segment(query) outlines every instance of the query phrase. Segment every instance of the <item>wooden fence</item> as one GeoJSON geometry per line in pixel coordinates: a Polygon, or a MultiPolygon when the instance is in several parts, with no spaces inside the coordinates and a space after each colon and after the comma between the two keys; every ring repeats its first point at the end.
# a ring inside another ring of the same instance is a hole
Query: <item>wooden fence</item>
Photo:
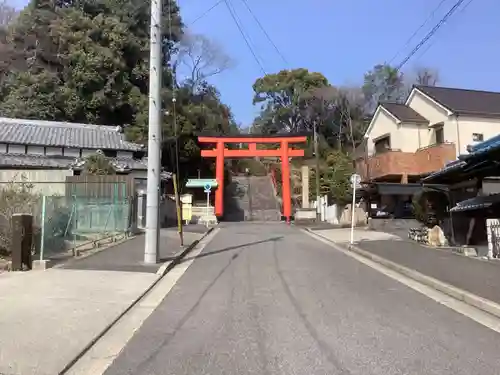
{"type": "Polygon", "coordinates": [[[135,180],[133,177],[125,175],[81,175],[79,176],[70,176],[66,177],[66,197],[105,198],[116,200],[125,200],[135,195],[135,180]]]}

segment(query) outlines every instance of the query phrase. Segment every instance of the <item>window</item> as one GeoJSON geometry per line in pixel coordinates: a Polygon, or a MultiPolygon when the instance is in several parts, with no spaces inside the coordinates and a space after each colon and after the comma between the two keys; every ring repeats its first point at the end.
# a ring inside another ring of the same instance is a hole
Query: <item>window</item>
{"type": "Polygon", "coordinates": [[[436,144],[440,144],[444,143],[444,132],[443,127],[437,127],[439,128],[435,128],[435,142],[436,144]]]}
{"type": "Polygon", "coordinates": [[[473,133],[472,136],[474,142],[480,142],[484,141],[484,135],[481,133],[473,133]]]}
{"type": "Polygon", "coordinates": [[[375,152],[378,153],[382,153],[386,151],[390,150],[390,136],[388,136],[375,141],[375,152]]]}

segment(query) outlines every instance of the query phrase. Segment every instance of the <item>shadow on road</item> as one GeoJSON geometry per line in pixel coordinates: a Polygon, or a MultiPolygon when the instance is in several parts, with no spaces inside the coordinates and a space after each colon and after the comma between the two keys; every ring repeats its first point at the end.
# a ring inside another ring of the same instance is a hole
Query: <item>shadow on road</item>
{"type": "MultiPolygon", "coordinates": [[[[190,259],[195,259],[228,251],[240,249],[241,250],[232,255],[228,262],[202,292],[195,302],[187,312],[183,316],[170,334],[165,335],[164,339],[160,342],[156,349],[152,352],[136,366],[135,373],[139,373],[148,363],[156,358],[165,346],[168,346],[179,331],[198,308],[204,298],[216,283],[239,256],[241,252],[246,247],[268,242],[277,242],[284,238],[282,235],[278,237],[275,237],[264,240],[252,242],[230,247],[225,248],[201,254],[195,257],[191,257],[190,259]]],[[[182,261],[186,261],[190,258],[186,258],[182,261]]]]}
{"type": "Polygon", "coordinates": [[[214,255],[225,252],[233,250],[242,249],[251,246],[269,242],[275,242],[279,241],[285,237],[281,236],[278,236],[280,237],[275,237],[264,240],[241,244],[242,245],[233,246],[204,253],[202,253],[196,256],[184,258],[182,262],[185,262],[194,259],[205,258],[203,257],[214,255]]]}

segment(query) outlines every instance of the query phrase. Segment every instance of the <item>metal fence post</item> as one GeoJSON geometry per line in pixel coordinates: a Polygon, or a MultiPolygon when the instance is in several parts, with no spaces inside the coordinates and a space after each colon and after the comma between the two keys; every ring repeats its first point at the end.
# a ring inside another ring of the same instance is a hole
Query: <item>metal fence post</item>
{"type": "Polygon", "coordinates": [[[46,212],[46,197],[44,194],[42,197],[42,203],[41,222],[41,226],[40,247],[40,261],[42,261],[44,257],[44,253],[45,235],[45,228],[46,222],[45,224],[46,212]]]}

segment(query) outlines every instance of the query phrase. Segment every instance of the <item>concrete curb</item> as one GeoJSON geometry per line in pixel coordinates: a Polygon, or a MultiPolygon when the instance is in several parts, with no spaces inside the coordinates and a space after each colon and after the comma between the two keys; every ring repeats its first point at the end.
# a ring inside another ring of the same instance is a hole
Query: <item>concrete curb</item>
{"type": "Polygon", "coordinates": [[[500,305],[492,301],[476,295],[416,271],[361,249],[356,246],[350,246],[347,248],[316,232],[306,229],[311,235],[319,237],[331,243],[335,247],[339,248],[343,250],[351,251],[368,259],[384,266],[405,276],[467,304],[494,316],[500,319],[500,305]]]}
{"type": "Polygon", "coordinates": [[[172,260],[166,262],[157,270],[156,274],[162,277],[167,273],[181,261],[194,247],[198,245],[198,243],[211,233],[217,226],[213,226],[206,231],[200,239],[196,240],[188,246],[186,248],[182,249],[174,255],[172,260]]]}
{"type": "Polygon", "coordinates": [[[127,307],[100,332],[58,373],[58,375],[64,375],[75,365],[77,361],[85,355],[99,339],[100,339],[121,319],[135,306],[161,281],[164,276],[182,260],[194,247],[198,245],[200,241],[210,234],[216,227],[216,225],[204,233],[202,237],[198,240],[196,240],[191,244],[177,253],[171,261],[164,263],[156,273],[159,277],[127,307]],[[163,267],[161,275],[159,272],[163,267]]]}

